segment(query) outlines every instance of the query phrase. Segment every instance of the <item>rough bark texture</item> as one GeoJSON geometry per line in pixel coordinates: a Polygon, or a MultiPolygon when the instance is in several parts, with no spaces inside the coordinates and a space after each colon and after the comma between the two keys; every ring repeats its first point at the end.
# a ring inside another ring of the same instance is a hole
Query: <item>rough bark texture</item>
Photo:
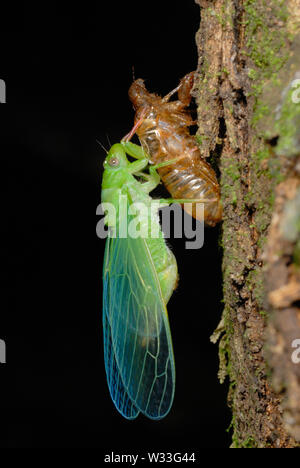
{"type": "Polygon", "coordinates": [[[284,448],[300,446],[300,365],[292,362],[293,341],[300,338],[300,106],[296,98],[300,98],[293,87],[300,75],[300,0],[196,0],[201,12],[200,29],[196,35],[199,55],[198,76],[194,91],[198,106],[198,141],[205,157],[211,157],[216,166],[220,168],[220,175],[224,213],[222,243],[224,251],[223,267],[224,281],[224,314],[219,327],[212,339],[219,342],[220,362],[219,376],[222,383],[228,375],[230,382],[229,403],[232,409],[233,447],[261,447],[284,448]]]}

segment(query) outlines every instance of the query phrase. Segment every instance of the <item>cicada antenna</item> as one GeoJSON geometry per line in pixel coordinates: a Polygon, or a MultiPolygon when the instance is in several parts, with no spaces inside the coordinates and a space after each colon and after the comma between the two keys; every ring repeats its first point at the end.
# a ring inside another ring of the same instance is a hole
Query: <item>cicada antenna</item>
{"type": "Polygon", "coordinates": [[[134,65],[132,65],[132,76],[134,82],[135,80],[135,72],[134,65]]]}
{"type": "Polygon", "coordinates": [[[100,141],[96,139],[96,141],[106,153],[107,155],[108,153],[108,151],[100,141]]]}
{"type": "Polygon", "coordinates": [[[108,134],[106,134],[107,140],[110,147],[112,146],[111,142],[110,141],[108,134]]]}

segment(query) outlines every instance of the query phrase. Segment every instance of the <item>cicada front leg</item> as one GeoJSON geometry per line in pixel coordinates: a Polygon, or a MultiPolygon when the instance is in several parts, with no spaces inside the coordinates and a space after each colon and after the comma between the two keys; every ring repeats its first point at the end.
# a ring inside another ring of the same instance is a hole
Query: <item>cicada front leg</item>
{"type": "Polygon", "coordinates": [[[138,160],[139,161],[133,162],[129,168],[135,169],[131,171],[134,174],[144,178],[148,182],[146,182],[141,185],[141,189],[146,193],[149,193],[157,187],[160,183],[160,177],[154,168],[155,167],[150,167],[149,174],[140,171],[146,168],[149,163],[149,157],[142,147],[130,142],[123,139],[121,143],[125,150],[128,155],[138,160]],[[139,166],[138,162],[141,163],[143,160],[143,167],[139,166]],[[137,168],[139,170],[134,170],[137,168]]]}
{"type": "Polygon", "coordinates": [[[177,92],[178,96],[178,101],[176,101],[171,104],[177,107],[181,106],[183,108],[187,107],[190,105],[192,97],[191,92],[193,87],[194,81],[195,72],[190,72],[192,73],[187,74],[180,82],[178,86],[170,92],[162,99],[162,103],[168,103],[171,97],[177,92]]]}
{"type": "Polygon", "coordinates": [[[194,83],[195,72],[191,72],[183,78],[180,82],[178,93],[178,97],[179,101],[183,104],[184,107],[188,107],[190,105],[192,97],[191,93],[194,83]]]}

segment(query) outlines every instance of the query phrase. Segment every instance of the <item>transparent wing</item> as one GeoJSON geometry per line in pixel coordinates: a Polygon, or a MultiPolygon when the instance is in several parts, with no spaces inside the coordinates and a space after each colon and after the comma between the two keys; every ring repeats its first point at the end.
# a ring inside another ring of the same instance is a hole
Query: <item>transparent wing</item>
{"type": "Polygon", "coordinates": [[[133,419],[137,417],[139,413],[139,411],[133,404],[124,387],[122,380],[115,357],[115,356],[112,344],[111,329],[107,317],[106,313],[104,313],[103,316],[104,344],[104,357],[108,384],[111,396],[116,406],[123,416],[129,419],[133,419]]]}
{"type": "Polygon", "coordinates": [[[169,412],[173,401],[175,386],[175,368],[171,337],[166,308],[162,298],[160,287],[152,259],[145,240],[128,238],[108,238],[106,248],[104,267],[104,294],[103,315],[105,362],[108,384],[113,401],[122,415],[129,419],[135,418],[140,412],[152,419],[161,419],[169,412]]]}

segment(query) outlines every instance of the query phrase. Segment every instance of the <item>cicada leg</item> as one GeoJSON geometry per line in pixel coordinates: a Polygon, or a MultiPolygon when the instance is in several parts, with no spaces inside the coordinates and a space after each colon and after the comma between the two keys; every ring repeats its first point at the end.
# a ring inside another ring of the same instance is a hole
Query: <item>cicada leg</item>
{"type": "Polygon", "coordinates": [[[148,165],[148,160],[147,158],[143,158],[133,162],[128,166],[128,172],[130,172],[132,174],[137,174],[144,170],[148,165]]]}
{"type": "Polygon", "coordinates": [[[179,84],[176,88],[171,91],[166,95],[162,98],[162,102],[165,103],[169,102],[170,98],[177,92],[179,91],[181,85],[179,84]]]}
{"type": "Polygon", "coordinates": [[[171,198],[167,199],[160,199],[161,202],[167,206],[173,203],[181,204],[188,203],[194,204],[197,203],[201,203],[205,204],[206,203],[210,203],[218,201],[218,199],[176,199],[171,198]]]}
{"type": "Polygon", "coordinates": [[[180,82],[178,93],[178,97],[179,101],[183,104],[184,107],[188,107],[190,105],[192,97],[191,93],[193,86],[194,82],[195,72],[190,72],[192,73],[187,74],[180,82]]]}
{"type": "Polygon", "coordinates": [[[138,160],[130,164],[130,172],[144,178],[148,181],[141,185],[141,188],[145,193],[149,193],[157,187],[160,183],[160,177],[154,168],[155,167],[150,167],[149,171],[150,173],[148,174],[140,172],[148,166],[149,162],[149,158],[142,147],[130,142],[123,139],[121,143],[125,150],[128,155],[138,160]]]}
{"type": "MultiPolygon", "coordinates": [[[[150,167],[150,170],[156,170],[160,168],[161,168],[174,164],[180,160],[186,157],[185,155],[181,156],[180,156],[173,159],[162,162],[150,167]]],[[[150,162],[151,164],[151,161],[150,162]]]]}
{"type": "Polygon", "coordinates": [[[123,139],[121,142],[121,144],[128,155],[136,159],[147,159],[149,162],[150,157],[147,154],[142,147],[129,141],[123,139]]]}
{"type": "Polygon", "coordinates": [[[177,105],[179,107],[188,107],[190,103],[192,98],[191,93],[192,87],[193,89],[194,78],[195,72],[192,72],[188,74],[181,80],[179,85],[165,96],[162,100],[163,104],[169,102],[170,99],[177,91],[178,95],[178,101],[173,104],[177,105]]]}

